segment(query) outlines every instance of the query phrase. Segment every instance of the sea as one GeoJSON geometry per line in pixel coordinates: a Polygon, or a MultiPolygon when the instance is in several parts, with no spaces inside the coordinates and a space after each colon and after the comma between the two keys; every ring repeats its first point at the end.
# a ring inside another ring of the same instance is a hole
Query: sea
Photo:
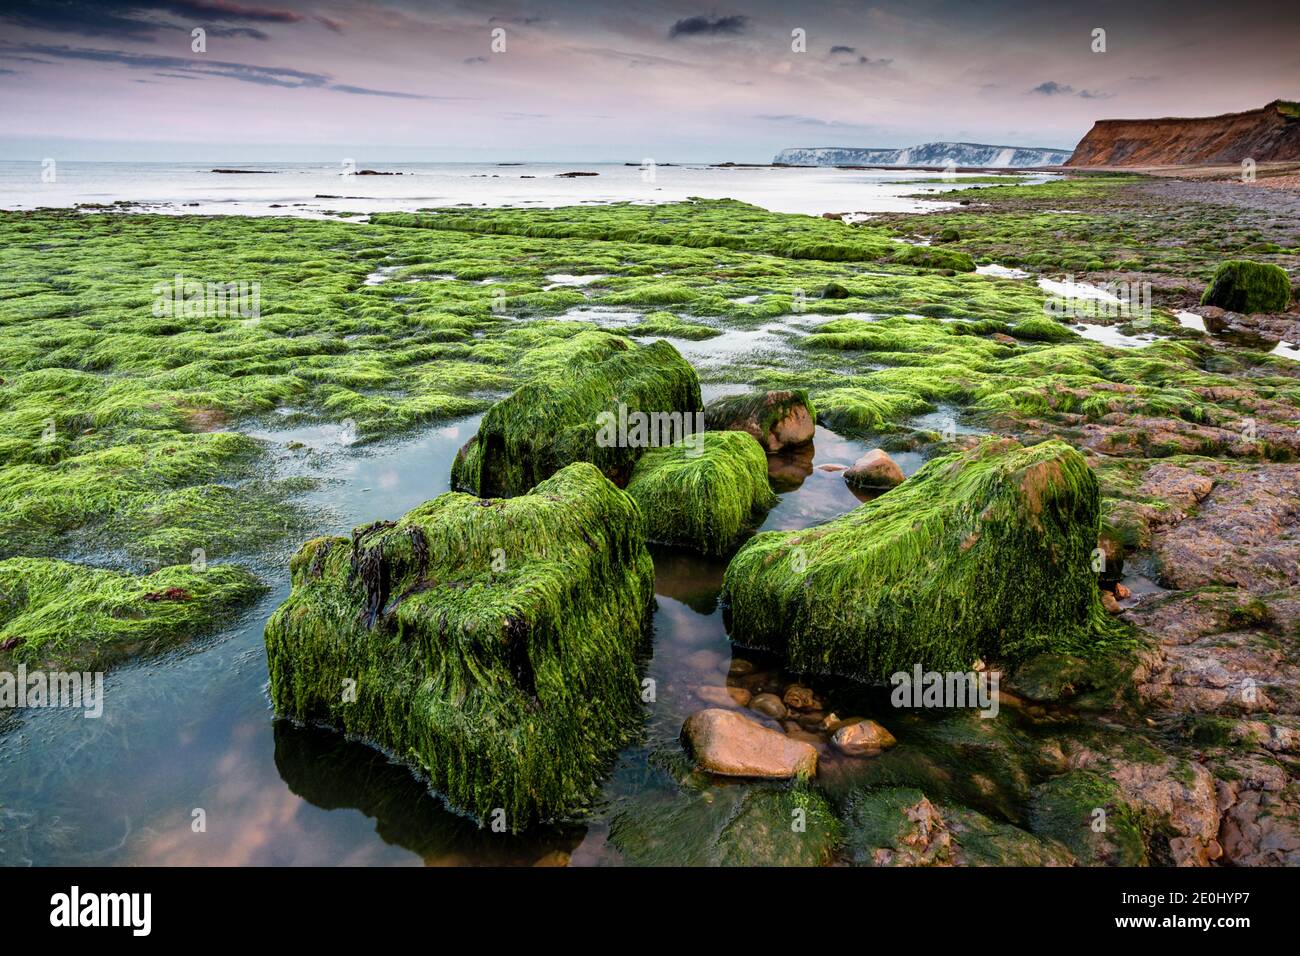
{"type": "MultiPolygon", "coordinates": [[[[619,163],[417,163],[360,165],[343,162],[297,163],[207,163],[67,162],[45,161],[0,161],[0,209],[29,210],[37,208],[127,204],[145,211],[178,214],[325,217],[440,207],[547,207],[618,202],[650,204],[685,200],[692,197],[739,200],[777,212],[802,214],[904,212],[943,207],[939,201],[913,197],[988,184],[987,177],[960,173],[947,175],[925,170],[619,163]],[[364,169],[394,175],[364,175],[364,169]],[[243,172],[214,172],[218,169],[237,169],[243,172]]],[[[1036,173],[1030,181],[1041,181],[1048,177],[1036,173]]]]}

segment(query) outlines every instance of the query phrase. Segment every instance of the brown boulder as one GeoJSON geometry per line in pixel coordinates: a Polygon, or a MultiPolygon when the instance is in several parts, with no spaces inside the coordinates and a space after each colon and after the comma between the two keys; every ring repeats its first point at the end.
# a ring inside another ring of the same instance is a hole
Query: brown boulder
{"type": "Polygon", "coordinates": [[[856,461],[854,465],[844,472],[844,479],[850,486],[874,489],[889,489],[903,483],[904,477],[901,469],[887,453],[877,448],[868,452],[856,461]]]}
{"type": "Polygon", "coordinates": [[[762,726],[735,712],[719,709],[707,709],[692,714],[684,724],[682,734],[702,770],[726,776],[784,779],[815,776],[817,763],[817,751],[811,744],[793,739],[780,732],[762,726]]]}
{"type": "Polygon", "coordinates": [[[880,724],[872,720],[865,719],[860,721],[842,725],[833,733],[832,742],[841,752],[853,756],[876,754],[886,748],[894,746],[897,742],[893,735],[880,724]]]}
{"type": "Polygon", "coordinates": [[[815,430],[815,416],[806,393],[801,390],[779,390],[721,397],[708,404],[704,410],[706,428],[713,430],[739,430],[748,432],[762,444],[767,452],[774,453],[789,447],[805,444],[812,440],[815,430]]]}

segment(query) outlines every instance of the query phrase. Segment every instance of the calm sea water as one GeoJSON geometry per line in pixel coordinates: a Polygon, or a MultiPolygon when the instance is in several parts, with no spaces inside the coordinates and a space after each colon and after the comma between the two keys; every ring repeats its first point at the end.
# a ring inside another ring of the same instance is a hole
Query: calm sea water
{"type": "Polygon", "coordinates": [[[924,204],[905,195],[954,188],[970,175],[958,175],[952,183],[935,183],[936,173],[913,170],[858,171],[829,168],[712,167],[704,165],[656,166],[652,175],[640,167],[617,164],[389,164],[355,167],[403,175],[351,175],[339,164],[167,164],[55,162],[51,170],[39,162],[0,162],[0,209],[19,209],[128,202],[141,204],[161,212],[317,216],[333,211],[360,213],[455,205],[544,207],[617,201],[652,202],[680,201],[690,197],[737,199],[779,212],[804,213],[917,210],[924,204]],[[214,173],[213,168],[236,168],[260,171],[243,174],[214,173]],[[565,172],[596,172],[597,176],[563,177],[565,172]]]}

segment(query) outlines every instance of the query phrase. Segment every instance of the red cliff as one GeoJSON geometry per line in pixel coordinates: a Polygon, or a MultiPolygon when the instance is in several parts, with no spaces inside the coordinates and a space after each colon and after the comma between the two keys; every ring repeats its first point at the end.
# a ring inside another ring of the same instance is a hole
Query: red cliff
{"type": "Polygon", "coordinates": [[[1237,164],[1248,158],[1258,163],[1300,161],[1300,103],[1276,100],[1259,109],[1210,117],[1097,121],[1076,147],[1066,167],[1122,167],[1180,165],[1214,165],[1237,164]]]}

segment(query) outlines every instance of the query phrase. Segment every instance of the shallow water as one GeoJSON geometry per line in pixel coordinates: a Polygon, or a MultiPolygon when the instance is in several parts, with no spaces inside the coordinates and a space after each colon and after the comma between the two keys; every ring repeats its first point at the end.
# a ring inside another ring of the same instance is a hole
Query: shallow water
{"type": "Polygon", "coordinates": [[[714,167],[700,164],[657,165],[651,177],[644,177],[640,165],[605,163],[500,165],[460,163],[369,164],[359,159],[355,167],[403,175],[359,176],[345,173],[341,162],[301,163],[57,163],[54,182],[44,182],[41,162],[0,161],[0,209],[25,209],[122,202],[142,204],[147,211],[181,214],[221,214],[319,217],[338,212],[357,214],[453,205],[542,207],[622,201],[649,203],[681,201],[690,197],[739,199],[774,211],[813,214],[847,209],[894,213],[946,207],[952,203],[911,199],[906,197],[965,187],[963,173],[950,183],[933,183],[933,174],[918,170],[842,170],[829,168],[714,167]],[[214,174],[214,167],[265,171],[257,174],[214,174]],[[565,178],[558,174],[578,170],[597,172],[597,176],[565,178]]]}
{"type": "MultiPolygon", "coordinates": [[[[117,668],[106,675],[104,717],[95,720],[61,709],[25,711],[0,738],[4,802],[0,810],[0,864],[518,864],[615,861],[604,844],[605,816],[599,809],[585,825],[544,828],[519,837],[494,834],[447,810],[413,773],[370,748],[327,731],[274,719],[268,696],[262,625],[288,593],[287,567],[282,560],[266,568],[271,591],[224,632],[156,658],[117,668]],[[206,832],[194,833],[191,824],[198,809],[206,816],[206,832]]],[[[290,411],[246,431],[269,442],[276,474],[312,477],[318,485],[302,499],[317,517],[321,532],[339,533],[380,518],[393,518],[446,490],[453,454],[477,428],[478,415],[433,428],[413,439],[365,447],[347,425],[286,425],[290,411]]],[[[732,652],[716,600],[726,562],[659,550],[656,555],[658,605],[646,674],[659,685],[658,701],[649,708],[647,743],[627,750],[619,760],[622,768],[643,766],[653,748],[673,745],[681,722],[713,687],[721,694],[732,652]]],[[[861,501],[826,464],[849,465],[871,446],[819,429],[814,444],[799,455],[773,461],[773,477],[783,490],[763,529],[795,529],[826,520],[856,507],[861,501]]],[[[607,789],[610,802],[629,796],[624,774],[615,773],[607,789]]],[[[923,463],[919,454],[895,457],[908,475],[923,463]]],[[[705,389],[709,399],[736,387],[716,384],[705,389]]]]}

